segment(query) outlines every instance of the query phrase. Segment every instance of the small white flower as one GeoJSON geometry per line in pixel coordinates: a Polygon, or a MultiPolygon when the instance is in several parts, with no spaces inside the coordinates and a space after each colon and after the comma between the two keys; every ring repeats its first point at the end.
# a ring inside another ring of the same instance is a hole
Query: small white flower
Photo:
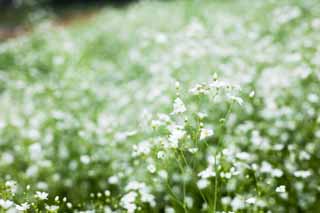
{"type": "Polygon", "coordinates": [[[208,168],[204,170],[199,173],[198,172],[198,176],[202,178],[202,179],[206,179],[211,177],[215,177],[216,175],[216,173],[211,169],[213,168],[209,167],[208,168]]]}
{"type": "Polygon", "coordinates": [[[35,197],[41,200],[47,200],[48,198],[48,193],[44,192],[41,192],[37,191],[35,197]]]}
{"type": "Polygon", "coordinates": [[[192,197],[188,197],[190,196],[186,197],[185,198],[184,202],[188,208],[192,208],[193,204],[193,200],[192,197]]]}
{"type": "Polygon", "coordinates": [[[170,125],[168,128],[171,133],[168,139],[171,142],[170,147],[175,148],[179,147],[178,146],[179,140],[183,138],[185,136],[186,132],[187,131],[183,130],[183,127],[178,125],[170,125]]]}
{"type": "Polygon", "coordinates": [[[120,201],[120,205],[125,209],[126,209],[128,213],[134,213],[137,207],[135,203],[136,197],[139,195],[136,192],[132,191],[128,193],[123,196],[120,201]]]}
{"type": "Polygon", "coordinates": [[[202,128],[200,134],[200,140],[202,140],[213,135],[213,133],[214,133],[212,129],[204,128],[202,128]]]}
{"type": "Polygon", "coordinates": [[[29,209],[30,207],[31,206],[27,203],[24,203],[20,205],[16,205],[16,210],[21,211],[25,211],[29,209]]]}
{"type": "Polygon", "coordinates": [[[253,98],[255,95],[255,91],[251,91],[249,95],[250,98],[253,98]]]}
{"type": "Polygon", "coordinates": [[[174,208],[170,207],[166,207],[165,209],[165,213],[175,213],[175,212],[174,208]]]}
{"type": "Polygon", "coordinates": [[[0,207],[4,208],[2,209],[7,209],[11,207],[14,203],[13,201],[0,199],[0,207]]]}
{"type": "Polygon", "coordinates": [[[87,155],[82,155],[80,158],[81,163],[85,164],[85,165],[89,164],[91,160],[89,156],[87,155]]]}
{"type": "Polygon", "coordinates": [[[177,114],[182,113],[186,111],[186,108],[184,104],[180,98],[176,98],[174,102],[173,109],[174,107],[172,114],[177,114]]]}
{"type": "Polygon", "coordinates": [[[198,84],[196,85],[192,88],[191,88],[189,92],[194,95],[198,95],[202,94],[205,95],[209,94],[210,90],[210,87],[206,84],[198,84]]]}
{"type": "Polygon", "coordinates": [[[8,187],[10,192],[12,193],[10,194],[15,194],[17,190],[17,183],[15,181],[9,180],[11,181],[6,181],[5,185],[7,186],[5,187],[8,187]]]}
{"type": "Polygon", "coordinates": [[[279,186],[278,186],[275,191],[278,193],[285,193],[286,191],[286,187],[283,185],[279,186]]]}
{"type": "Polygon", "coordinates": [[[207,114],[202,112],[198,112],[197,115],[201,120],[208,116],[207,114]]]}
{"type": "Polygon", "coordinates": [[[67,205],[67,206],[70,210],[72,207],[72,203],[68,202],[67,205]]]}
{"type": "Polygon", "coordinates": [[[246,203],[251,204],[255,204],[256,202],[256,198],[252,197],[250,199],[249,197],[246,201],[246,203]]]}
{"type": "Polygon", "coordinates": [[[209,185],[209,181],[206,179],[200,179],[197,183],[197,185],[199,189],[203,189],[207,187],[209,185]]]}
{"type": "Polygon", "coordinates": [[[233,209],[234,210],[239,210],[245,208],[245,204],[243,199],[240,197],[236,196],[231,202],[231,206],[233,209]]]}
{"type": "Polygon", "coordinates": [[[307,170],[297,170],[299,171],[295,171],[294,174],[295,177],[306,178],[312,175],[311,171],[307,170]]]}
{"type": "Polygon", "coordinates": [[[240,106],[243,105],[243,101],[244,102],[242,98],[234,96],[230,95],[232,96],[229,96],[229,98],[239,104],[240,106]]]}
{"type": "Polygon", "coordinates": [[[147,168],[150,173],[154,173],[156,170],[156,168],[154,164],[151,164],[147,166],[147,168]]]}
{"type": "Polygon", "coordinates": [[[165,152],[163,151],[159,151],[157,154],[157,158],[160,159],[164,159],[165,157],[165,152]]]}
{"type": "Polygon", "coordinates": [[[165,170],[161,170],[160,172],[159,170],[159,176],[163,179],[167,179],[168,178],[168,174],[165,170]]]}
{"type": "Polygon", "coordinates": [[[59,208],[59,206],[55,205],[50,205],[52,206],[47,205],[45,206],[46,210],[50,211],[48,212],[53,212],[58,210],[59,208]]]}
{"type": "Polygon", "coordinates": [[[198,148],[189,148],[188,151],[193,154],[197,152],[198,150],[198,148]]]}
{"type": "Polygon", "coordinates": [[[117,184],[119,182],[119,178],[116,176],[111,176],[110,178],[109,176],[108,183],[113,184],[117,184]]]}
{"type": "Polygon", "coordinates": [[[104,193],[106,197],[107,195],[107,197],[111,195],[111,192],[109,190],[105,190],[104,193]]]}

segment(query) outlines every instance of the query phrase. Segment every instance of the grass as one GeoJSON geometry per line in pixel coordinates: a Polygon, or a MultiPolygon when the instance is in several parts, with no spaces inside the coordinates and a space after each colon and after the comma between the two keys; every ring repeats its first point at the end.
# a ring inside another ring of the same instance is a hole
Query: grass
{"type": "Polygon", "coordinates": [[[109,212],[288,212],[319,212],[319,154],[320,136],[319,57],[320,9],[316,1],[204,1],[143,1],[124,8],[104,8],[94,19],[64,28],[53,27],[49,18],[34,26],[34,32],[0,44],[0,212],[10,212],[16,209],[29,212],[78,212],[82,211],[109,212]]]}

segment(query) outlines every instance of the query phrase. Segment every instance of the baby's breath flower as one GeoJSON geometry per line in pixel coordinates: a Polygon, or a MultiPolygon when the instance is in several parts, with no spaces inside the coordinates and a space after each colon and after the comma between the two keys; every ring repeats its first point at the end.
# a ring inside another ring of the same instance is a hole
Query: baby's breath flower
{"type": "Polygon", "coordinates": [[[137,204],[136,206],[135,201],[138,195],[136,192],[132,191],[133,192],[130,192],[126,194],[122,197],[120,201],[120,205],[125,209],[126,209],[128,213],[134,213],[137,208],[137,204]]]}
{"type": "Polygon", "coordinates": [[[297,170],[299,171],[295,171],[294,174],[295,177],[306,178],[312,175],[311,171],[307,170],[297,170]]]}
{"type": "Polygon", "coordinates": [[[206,179],[211,177],[215,177],[216,175],[216,173],[211,169],[213,168],[209,167],[208,168],[204,170],[199,173],[198,172],[198,176],[202,178],[202,179],[206,179]]]}
{"type": "Polygon", "coordinates": [[[198,188],[201,189],[205,189],[210,183],[207,179],[200,179],[197,183],[198,188]]]}
{"type": "Polygon", "coordinates": [[[157,154],[157,158],[160,159],[164,159],[165,157],[165,152],[163,151],[159,151],[157,154]]]}
{"type": "Polygon", "coordinates": [[[154,173],[156,170],[156,166],[155,168],[154,164],[150,164],[147,166],[147,170],[148,169],[150,173],[154,173]]]}
{"type": "Polygon", "coordinates": [[[200,134],[200,140],[202,140],[206,138],[210,137],[214,134],[212,129],[204,128],[202,128],[200,134]]]}
{"type": "Polygon", "coordinates": [[[47,205],[45,206],[46,210],[48,210],[50,212],[54,212],[58,210],[59,208],[59,206],[55,205],[50,205],[52,206],[47,205]]]}
{"type": "Polygon", "coordinates": [[[89,164],[91,160],[89,156],[87,155],[82,155],[80,158],[81,163],[86,164],[86,165],[89,164]]]}
{"type": "Polygon", "coordinates": [[[233,101],[234,101],[241,106],[242,104],[243,106],[243,102],[244,102],[242,98],[231,95],[228,97],[233,101]]]}
{"type": "Polygon", "coordinates": [[[106,197],[110,196],[111,194],[112,193],[108,190],[105,190],[104,193],[106,197]]]}
{"type": "Polygon", "coordinates": [[[113,184],[117,184],[119,182],[119,178],[116,176],[111,176],[110,178],[109,176],[108,183],[113,184]]]}
{"type": "Polygon", "coordinates": [[[285,193],[286,191],[286,187],[283,185],[281,185],[277,187],[275,191],[279,193],[285,193]]]}
{"type": "Polygon", "coordinates": [[[16,208],[18,211],[25,211],[29,209],[30,207],[31,206],[27,203],[23,203],[20,205],[19,206],[17,203],[16,208]]]}
{"type": "Polygon", "coordinates": [[[189,148],[188,151],[193,154],[197,152],[198,152],[199,149],[195,147],[193,148],[189,148]]]}
{"type": "Polygon", "coordinates": [[[252,198],[248,198],[246,201],[246,203],[251,204],[255,204],[256,202],[256,198],[254,197],[250,197],[252,198]]]}
{"type": "Polygon", "coordinates": [[[47,200],[48,198],[48,193],[44,192],[41,192],[37,191],[35,197],[41,200],[47,200]]]}
{"type": "Polygon", "coordinates": [[[180,98],[176,98],[174,102],[173,109],[174,107],[172,114],[180,114],[186,111],[186,108],[184,104],[180,98]]]}
{"type": "Polygon", "coordinates": [[[7,209],[11,207],[12,205],[13,207],[14,202],[10,200],[6,200],[0,199],[0,207],[4,208],[2,209],[7,209]]]}

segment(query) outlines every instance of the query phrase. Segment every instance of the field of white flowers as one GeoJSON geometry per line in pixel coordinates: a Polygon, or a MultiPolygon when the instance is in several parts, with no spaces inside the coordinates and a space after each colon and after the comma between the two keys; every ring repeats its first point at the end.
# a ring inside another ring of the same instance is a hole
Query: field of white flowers
{"type": "Polygon", "coordinates": [[[37,25],[34,32],[0,44],[0,212],[92,212],[119,213],[148,212],[273,213],[320,213],[320,5],[318,0],[264,1],[260,0],[218,1],[204,0],[200,1],[143,1],[122,9],[106,8],[95,18],[87,23],[64,28],[53,27],[49,21],[37,25]]]}

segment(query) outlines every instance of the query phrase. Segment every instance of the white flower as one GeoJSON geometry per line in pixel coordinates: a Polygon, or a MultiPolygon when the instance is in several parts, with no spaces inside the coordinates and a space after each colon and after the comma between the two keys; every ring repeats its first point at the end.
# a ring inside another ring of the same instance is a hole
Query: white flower
{"type": "Polygon", "coordinates": [[[37,191],[35,197],[41,200],[47,200],[48,198],[48,193],[44,192],[41,192],[37,191]]]}
{"type": "Polygon", "coordinates": [[[198,112],[197,115],[201,120],[208,116],[207,114],[202,112],[198,112]]]}
{"type": "Polygon", "coordinates": [[[175,210],[171,207],[167,207],[169,206],[165,207],[165,213],[175,213],[175,210]]]}
{"type": "Polygon", "coordinates": [[[13,201],[0,199],[0,207],[4,208],[2,209],[7,209],[11,207],[14,203],[13,201]]]}
{"type": "Polygon", "coordinates": [[[72,203],[68,202],[67,205],[67,206],[70,210],[72,207],[72,203]]]}
{"type": "Polygon", "coordinates": [[[12,193],[10,194],[15,194],[17,190],[17,183],[15,181],[9,180],[11,181],[6,181],[5,185],[7,186],[5,187],[8,187],[10,192],[12,193]]]}
{"type": "Polygon", "coordinates": [[[229,98],[239,104],[240,106],[243,105],[243,101],[244,102],[242,98],[230,95],[229,98]]]}
{"type": "Polygon", "coordinates": [[[149,154],[151,150],[151,146],[150,142],[146,141],[143,141],[136,145],[133,145],[133,156],[145,155],[149,154]]]}
{"type": "Polygon", "coordinates": [[[19,211],[25,211],[29,209],[30,207],[30,205],[28,203],[24,203],[20,205],[16,205],[16,209],[19,211]]]}
{"type": "Polygon", "coordinates": [[[111,195],[111,192],[109,190],[105,190],[104,193],[106,197],[107,195],[107,197],[111,195]]]}
{"type": "Polygon", "coordinates": [[[202,140],[213,135],[213,133],[214,133],[212,129],[204,128],[202,128],[200,134],[200,140],[202,140]]]}
{"type": "Polygon", "coordinates": [[[119,182],[119,178],[116,176],[111,176],[110,178],[109,176],[108,183],[113,184],[117,184],[119,182]]]}
{"type": "Polygon", "coordinates": [[[286,187],[283,185],[279,186],[278,186],[275,191],[278,193],[285,193],[286,191],[286,187]]]}
{"type": "Polygon", "coordinates": [[[216,175],[214,171],[213,171],[211,167],[208,167],[208,168],[204,170],[199,173],[198,172],[198,176],[202,178],[202,179],[206,179],[211,177],[215,177],[216,175]]]}
{"type": "Polygon", "coordinates": [[[128,213],[134,213],[137,207],[135,203],[136,197],[139,195],[135,192],[133,191],[131,192],[130,192],[126,194],[122,197],[120,201],[120,205],[125,209],[126,209],[128,213]]]}
{"type": "Polygon", "coordinates": [[[178,143],[180,139],[181,139],[185,136],[186,132],[187,131],[183,130],[183,127],[178,125],[170,125],[168,128],[171,133],[168,140],[172,143],[171,144],[170,147],[175,148],[179,147],[178,146],[178,143]]]}
{"type": "Polygon", "coordinates": [[[188,151],[193,154],[197,152],[198,150],[198,148],[194,147],[196,148],[189,148],[188,151]]]}
{"type": "Polygon", "coordinates": [[[163,179],[167,179],[168,178],[168,174],[165,170],[161,170],[160,172],[159,170],[159,176],[163,179]]]}
{"type": "Polygon", "coordinates": [[[89,164],[91,160],[89,156],[87,155],[82,155],[80,158],[81,163],[85,164],[85,165],[89,164]]]}
{"type": "Polygon", "coordinates": [[[161,113],[157,115],[160,121],[164,123],[166,123],[170,122],[170,117],[168,115],[161,113]]]}
{"type": "Polygon", "coordinates": [[[283,171],[279,169],[274,169],[271,171],[271,175],[274,177],[282,177],[283,175],[283,171]]]}
{"type": "Polygon", "coordinates": [[[231,202],[231,205],[233,210],[237,210],[245,208],[245,206],[244,202],[240,197],[236,196],[231,202]]]}
{"type": "Polygon", "coordinates": [[[294,174],[295,177],[306,178],[312,175],[311,171],[307,170],[306,171],[302,170],[297,170],[299,171],[295,171],[294,174]]]}
{"type": "Polygon", "coordinates": [[[45,206],[46,210],[48,210],[50,213],[52,211],[53,212],[58,210],[59,208],[59,206],[55,205],[50,205],[52,206],[47,205],[45,206]]]}
{"type": "Polygon", "coordinates": [[[177,114],[182,113],[186,111],[186,108],[184,104],[180,98],[176,98],[174,102],[173,109],[174,107],[172,114],[177,114]]]}
{"type": "Polygon", "coordinates": [[[255,95],[255,91],[251,91],[249,95],[250,98],[253,98],[255,95]]]}
{"type": "Polygon", "coordinates": [[[156,168],[154,164],[151,164],[147,166],[147,168],[150,173],[154,173],[156,170],[156,168]]]}
{"type": "Polygon", "coordinates": [[[193,200],[192,197],[188,197],[190,196],[186,197],[185,198],[184,202],[188,208],[192,208],[193,204],[193,200]]]}
{"type": "Polygon", "coordinates": [[[159,151],[157,154],[157,158],[160,159],[164,159],[165,157],[165,152],[163,151],[159,151]]]}
{"type": "Polygon", "coordinates": [[[197,185],[199,189],[203,189],[207,187],[208,186],[210,182],[206,179],[200,179],[197,183],[197,185]]]}
{"type": "Polygon", "coordinates": [[[246,203],[251,204],[255,204],[256,202],[256,198],[252,197],[250,199],[249,197],[246,201],[246,203]]]}
{"type": "Polygon", "coordinates": [[[200,94],[207,95],[209,93],[210,89],[210,87],[208,85],[204,84],[199,84],[195,85],[192,89],[191,88],[189,92],[194,95],[198,95],[200,94]]]}

